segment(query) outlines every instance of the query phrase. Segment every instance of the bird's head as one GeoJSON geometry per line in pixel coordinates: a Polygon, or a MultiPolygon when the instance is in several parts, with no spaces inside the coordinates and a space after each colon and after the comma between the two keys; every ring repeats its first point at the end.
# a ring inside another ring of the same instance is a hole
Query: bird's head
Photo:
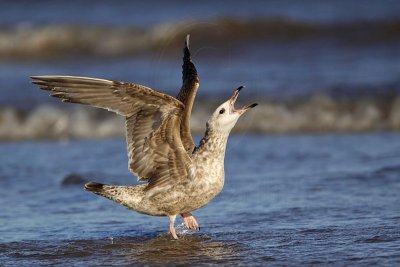
{"type": "Polygon", "coordinates": [[[227,101],[220,105],[215,111],[211,117],[207,124],[213,131],[229,134],[232,129],[235,125],[240,116],[250,109],[258,105],[257,103],[250,104],[239,109],[235,109],[234,105],[239,94],[240,90],[244,88],[244,86],[241,86],[235,90],[231,98],[227,101]]]}

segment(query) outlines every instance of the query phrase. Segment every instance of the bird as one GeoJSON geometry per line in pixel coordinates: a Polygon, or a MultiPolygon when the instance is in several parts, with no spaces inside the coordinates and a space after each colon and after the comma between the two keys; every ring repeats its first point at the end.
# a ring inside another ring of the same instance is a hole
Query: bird
{"type": "Polygon", "coordinates": [[[73,76],[31,76],[31,81],[41,89],[51,92],[50,96],[60,98],[62,102],[83,104],[109,110],[125,117],[128,161],[128,169],[143,183],[138,185],[111,185],[95,182],[85,183],[85,189],[123,205],[129,209],[143,214],[155,216],[167,216],[169,220],[169,232],[174,239],[178,239],[174,225],[177,216],[182,216],[186,228],[200,231],[200,226],[192,212],[206,205],[221,192],[225,182],[224,160],[228,137],[239,118],[249,110],[255,107],[257,102],[237,109],[233,106],[243,86],[238,87],[227,101],[218,106],[207,122],[204,136],[196,147],[190,129],[190,117],[193,105],[199,86],[199,77],[189,49],[189,36],[187,34],[183,51],[182,84],[179,94],[175,97],[136,83],[114,81],[103,79],[73,76]]]}

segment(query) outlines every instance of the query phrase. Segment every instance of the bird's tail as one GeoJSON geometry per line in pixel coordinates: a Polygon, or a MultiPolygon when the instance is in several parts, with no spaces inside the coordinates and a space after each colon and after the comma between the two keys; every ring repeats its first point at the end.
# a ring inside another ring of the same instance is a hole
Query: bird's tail
{"type": "Polygon", "coordinates": [[[123,205],[131,209],[141,212],[140,204],[142,199],[144,195],[144,185],[133,186],[129,186],[109,185],[104,184],[95,182],[90,182],[85,184],[85,189],[94,193],[100,195],[123,205]]]}
{"type": "Polygon", "coordinates": [[[89,191],[107,198],[111,200],[113,200],[122,204],[123,201],[122,201],[125,195],[129,195],[128,193],[126,189],[130,187],[125,186],[109,185],[108,185],[96,182],[91,181],[91,182],[85,184],[84,188],[89,191]]]}
{"type": "Polygon", "coordinates": [[[99,194],[101,195],[103,192],[103,188],[105,185],[101,183],[93,182],[88,182],[90,183],[86,183],[84,187],[85,189],[94,193],[99,194]]]}

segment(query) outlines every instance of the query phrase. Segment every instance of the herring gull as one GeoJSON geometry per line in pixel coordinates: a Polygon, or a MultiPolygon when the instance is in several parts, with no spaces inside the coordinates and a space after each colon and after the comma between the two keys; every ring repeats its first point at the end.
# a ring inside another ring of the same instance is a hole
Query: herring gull
{"type": "Polygon", "coordinates": [[[199,85],[199,80],[195,66],[192,61],[189,49],[189,34],[185,43],[182,70],[183,82],[180,92],[176,98],[144,86],[132,83],[85,77],[67,76],[31,76],[32,82],[41,88],[52,92],[50,96],[61,98],[63,102],[77,103],[89,105],[109,110],[125,117],[127,146],[130,171],[145,183],[134,186],[109,185],[93,182],[85,183],[85,189],[121,204],[132,210],[148,215],[169,217],[169,230],[174,239],[178,239],[174,225],[175,220],[178,215],[182,215],[185,225],[190,229],[201,230],[199,225],[191,212],[202,207],[220,193],[224,184],[224,161],[226,146],[229,134],[241,115],[258,104],[255,103],[236,110],[234,104],[243,86],[236,89],[230,99],[219,106],[214,112],[206,125],[206,131],[198,146],[194,145],[190,130],[190,117],[193,104],[199,85]]]}

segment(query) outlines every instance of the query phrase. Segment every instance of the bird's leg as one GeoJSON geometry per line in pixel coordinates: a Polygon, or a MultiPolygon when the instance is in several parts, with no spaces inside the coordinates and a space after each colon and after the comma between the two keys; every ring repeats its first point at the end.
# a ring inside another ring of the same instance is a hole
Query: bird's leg
{"type": "Polygon", "coordinates": [[[175,218],[176,220],[176,215],[171,215],[170,217],[169,215],[170,225],[170,232],[174,239],[178,240],[178,235],[177,237],[176,232],[174,226],[175,218]]]}
{"type": "Polygon", "coordinates": [[[200,227],[195,218],[190,212],[186,212],[188,213],[182,213],[181,215],[183,218],[183,220],[187,228],[191,229],[200,230],[200,227]]]}

